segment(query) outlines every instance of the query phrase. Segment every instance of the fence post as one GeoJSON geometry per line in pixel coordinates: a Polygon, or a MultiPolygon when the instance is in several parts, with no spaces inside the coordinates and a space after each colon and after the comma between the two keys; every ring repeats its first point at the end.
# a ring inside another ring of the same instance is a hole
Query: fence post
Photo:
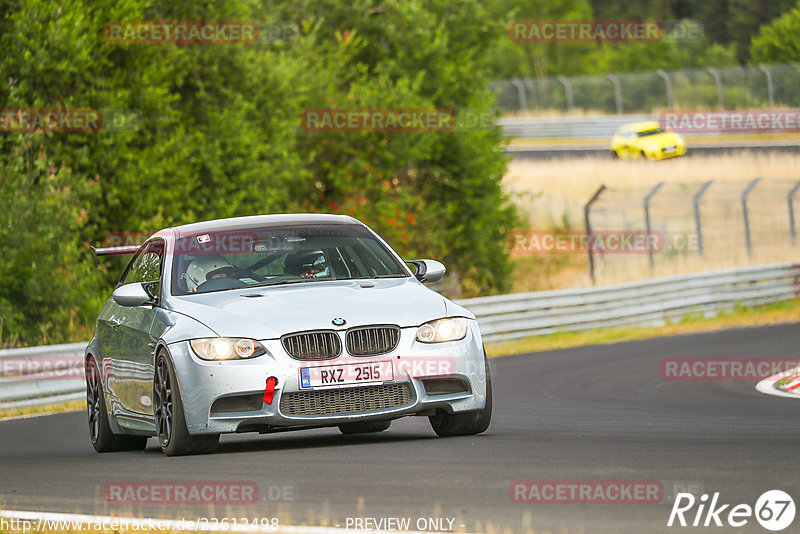
{"type": "Polygon", "coordinates": [[[666,73],[662,68],[656,71],[659,76],[664,80],[666,88],[667,100],[668,106],[671,110],[675,108],[674,104],[674,100],[673,91],[671,80],[668,73],[666,73]]]}
{"type": "Polygon", "coordinates": [[[789,222],[792,244],[795,245],[797,240],[794,209],[793,206],[794,198],[798,190],[800,190],[800,181],[797,181],[787,195],[788,210],[789,218],[789,222]]]}
{"type": "Polygon", "coordinates": [[[611,81],[614,86],[617,114],[622,114],[623,112],[622,98],[621,85],[619,79],[616,75],[612,74],[607,74],[606,77],[611,81]]]}
{"type": "Polygon", "coordinates": [[[712,67],[708,67],[707,70],[714,79],[716,84],[718,103],[718,109],[724,109],[724,101],[721,80],[721,78],[718,71],[712,67]]]}
{"type": "Polygon", "coordinates": [[[702,196],[714,181],[710,180],[703,184],[693,198],[693,203],[696,231],[698,242],[698,250],[699,256],[704,257],[704,249],[702,228],[699,205],[702,196]]]}
{"type": "Polygon", "coordinates": [[[517,79],[512,79],[511,82],[517,89],[518,93],[518,98],[520,109],[520,111],[527,111],[528,109],[525,91],[525,87],[521,80],[517,79]]]}
{"type": "Polygon", "coordinates": [[[745,238],[748,257],[752,257],[752,245],[747,204],[747,199],[749,195],[761,179],[759,176],[749,183],[743,192],[741,197],[741,201],[743,213],[743,218],[745,234],[745,238]]]}
{"type": "Polygon", "coordinates": [[[774,107],[774,90],[772,77],[771,72],[765,64],[759,64],[758,67],[766,76],[768,95],[768,100],[770,107],[774,107]]]}
{"type": "Polygon", "coordinates": [[[565,93],[565,97],[567,105],[568,112],[574,112],[574,100],[573,96],[572,85],[569,79],[562,75],[558,75],[557,79],[564,87],[565,93]]]}
{"type": "Polygon", "coordinates": [[[606,188],[606,185],[601,185],[584,207],[585,229],[589,245],[587,247],[589,263],[589,268],[592,285],[595,285],[595,273],[593,251],[593,241],[592,236],[593,236],[590,219],[590,210],[592,205],[600,196],[606,188]]]}
{"type": "Polygon", "coordinates": [[[645,220],[647,245],[650,267],[652,272],[654,266],[654,260],[650,237],[651,231],[650,208],[650,202],[664,184],[664,182],[660,182],[645,196],[643,204],[645,220]]]}

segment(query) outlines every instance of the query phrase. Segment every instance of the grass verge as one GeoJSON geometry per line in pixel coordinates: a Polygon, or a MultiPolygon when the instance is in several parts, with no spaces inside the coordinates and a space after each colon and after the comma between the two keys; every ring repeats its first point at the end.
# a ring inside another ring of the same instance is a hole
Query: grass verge
{"type": "Polygon", "coordinates": [[[14,408],[4,409],[0,404],[0,420],[4,419],[24,416],[43,415],[54,413],[77,411],[81,411],[86,409],[86,401],[82,399],[63,403],[48,404],[37,406],[14,408]]]}
{"type": "Polygon", "coordinates": [[[588,345],[607,344],[635,340],[719,330],[731,328],[764,325],[800,321],[800,298],[787,301],[752,307],[738,306],[727,312],[720,312],[715,318],[704,318],[695,314],[688,314],[681,319],[660,327],[630,327],[608,328],[579,332],[562,332],[540,336],[535,336],[504,342],[486,344],[487,355],[491,357],[576,347],[588,345]]]}

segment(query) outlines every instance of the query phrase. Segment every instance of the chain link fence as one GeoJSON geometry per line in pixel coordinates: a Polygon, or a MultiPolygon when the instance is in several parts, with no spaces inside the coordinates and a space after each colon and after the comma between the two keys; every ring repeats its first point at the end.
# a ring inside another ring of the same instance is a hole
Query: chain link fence
{"type": "Polygon", "coordinates": [[[644,232],[657,238],[655,247],[648,247],[631,254],[607,254],[600,250],[588,249],[590,273],[594,282],[606,282],[636,273],[655,276],[717,268],[800,260],[800,246],[797,241],[800,212],[800,179],[755,179],[745,182],[712,180],[692,183],[659,183],[653,187],[633,188],[601,187],[584,208],[586,233],[619,232],[644,232]]]}
{"type": "Polygon", "coordinates": [[[800,106],[800,63],[788,63],[739,67],[693,69],[640,73],[502,80],[490,85],[497,96],[499,106],[507,113],[526,113],[538,111],[574,112],[578,110],[605,113],[650,113],[665,109],[739,109],[800,106]]]}

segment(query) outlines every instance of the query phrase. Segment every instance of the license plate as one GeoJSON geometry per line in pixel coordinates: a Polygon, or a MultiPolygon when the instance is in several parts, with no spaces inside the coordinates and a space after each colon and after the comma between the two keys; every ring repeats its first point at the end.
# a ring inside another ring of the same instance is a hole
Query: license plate
{"type": "Polygon", "coordinates": [[[393,368],[391,360],[382,362],[370,362],[329,366],[300,368],[301,387],[306,388],[313,387],[347,385],[371,382],[381,382],[393,380],[393,368]]]}

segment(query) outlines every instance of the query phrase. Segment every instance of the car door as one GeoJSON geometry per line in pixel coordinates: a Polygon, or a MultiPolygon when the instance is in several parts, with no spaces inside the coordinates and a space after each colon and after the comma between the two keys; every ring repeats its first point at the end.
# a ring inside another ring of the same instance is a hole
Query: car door
{"type": "Polygon", "coordinates": [[[117,359],[114,363],[114,375],[116,379],[116,391],[120,402],[125,411],[144,415],[152,415],[152,381],[154,373],[154,353],[157,339],[151,337],[151,330],[160,300],[161,276],[163,270],[164,242],[162,238],[156,238],[145,245],[135,264],[130,277],[124,283],[150,283],[147,288],[155,304],[145,304],[141,306],[124,308],[122,319],[118,331],[118,338],[121,344],[117,359]]]}
{"type": "MultiPolygon", "coordinates": [[[[119,393],[125,389],[124,383],[119,380],[122,376],[118,377],[119,369],[119,364],[124,358],[123,353],[125,346],[120,329],[125,319],[128,309],[116,303],[113,298],[109,296],[98,318],[97,327],[97,336],[99,341],[100,353],[99,363],[110,396],[108,400],[112,413],[116,414],[120,409],[119,393]]],[[[143,249],[140,249],[129,262],[116,287],[129,283],[133,280],[143,249]]]]}

